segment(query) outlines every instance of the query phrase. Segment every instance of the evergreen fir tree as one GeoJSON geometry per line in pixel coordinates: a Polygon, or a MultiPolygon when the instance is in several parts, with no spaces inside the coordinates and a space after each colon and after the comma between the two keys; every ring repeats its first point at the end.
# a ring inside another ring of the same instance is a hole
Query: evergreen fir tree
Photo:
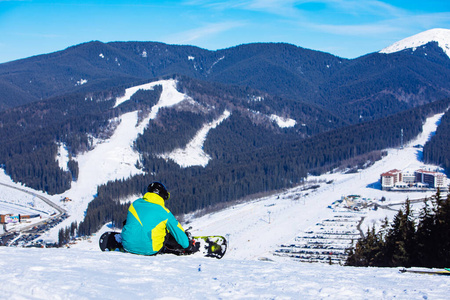
{"type": "Polygon", "coordinates": [[[407,199],[405,205],[404,212],[401,208],[394,218],[392,226],[386,237],[386,257],[387,257],[389,266],[410,266],[414,249],[415,241],[415,224],[411,214],[412,214],[409,199],[407,199]]]}
{"type": "Polygon", "coordinates": [[[435,250],[437,246],[436,233],[436,226],[432,208],[430,206],[428,198],[424,198],[424,205],[419,215],[419,222],[416,234],[417,251],[416,264],[418,266],[426,266],[431,265],[433,259],[436,255],[435,250]]]}
{"type": "Polygon", "coordinates": [[[446,199],[442,199],[440,195],[439,189],[436,198],[437,205],[436,218],[436,232],[438,235],[436,239],[438,242],[436,247],[437,253],[437,259],[439,264],[446,266],[450,265],[450,209],[450,193],[448,194],[446,199]]]}
{"type": "Polygon", "coordinates": [[[400,209],[394,218],[390,227],[385,235],[387,224],[387,219],[378,234],[375,234],[374,229],[368,231],[367,235],[359,240],[354,248],[348,250],[349,256],[345,264],[355,266],[403,266],[407,267],[411,266],[432,267],[442,268],[450,265],[450,193],[448,193],[446,199],[442,198],[439,189],[432,198],[424,200],[424,205],[419,214],[417,230],[411,209],[410,200],[406,201],[404,208],[400,209]],[[375,243],[374,236],[378,236],[375,243]]]}

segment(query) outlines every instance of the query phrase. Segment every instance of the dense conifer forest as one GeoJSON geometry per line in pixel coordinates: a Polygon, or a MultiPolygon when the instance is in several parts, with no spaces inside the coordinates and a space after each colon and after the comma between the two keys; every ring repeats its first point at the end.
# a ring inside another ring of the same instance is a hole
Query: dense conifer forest
{"type": "Polygon", "coordinates": [[[442,166],[445,170],[448,176],[450,173],[450,111],[447,111],[444,116],[443,116],[434,136],[425,144],[423,151],[424,157],[424,161],[427,163],[431,163],[442,166]]]}
{"type": "MultiPolygon", "coordinates": [[[[255,141],[262,140],[248,133],[245,140],[236,140],[232,143],[222,143],[217,140],[232,136],[231,126],[252,126],[243,118],[226,121],[211,133],[204,147],[206,151],[219,159],[212,160],[205,168],[201,167],[182,168],[174,163],[147,155],[143,161],[146,175],[138,175],[126,180],[117,180],[100,186],[96,197],[88,206],[85,221],[79,224],[81,234],[89,234],[96,231],[107,221],[113,221],[119,228],[126,217],[126,204],[120,204],[119,200],[134,195],[138,197],[145,191],[148,184],[156,180],[164,182],[171,192],[171,199],[166,203],[174,214],[182,214],[234,200],[253,194],[290,187],[300,183],[305,179],[308,173],[320,174],[343,165],[349,168],[360,167],[370,159],[374,161],[381,158],[381,149],[399,146],[401,142],[400,133],[403,128],[405,142],[420,134],[425,117],[447,109],[450,99],[445,99],[391,116],[377,121],[373,121],[330,131],[297,141],[280,142],[276,144],[270,143],[258,145],[255,141]]],[[[271,141],[270,135],[262,137],[264,141],[271,141]]]]}

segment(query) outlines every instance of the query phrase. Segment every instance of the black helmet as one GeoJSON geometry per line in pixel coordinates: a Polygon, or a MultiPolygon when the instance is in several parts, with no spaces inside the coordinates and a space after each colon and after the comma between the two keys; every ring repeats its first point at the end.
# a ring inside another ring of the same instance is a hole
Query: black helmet
{"type": "Polygon", "coordinates": [[[166,188],[162,183],[158,182],[152,182],[148,187],[148,192],[157,194],[160,196],[165,200],[169,199],[170,195],[166,188]]]}

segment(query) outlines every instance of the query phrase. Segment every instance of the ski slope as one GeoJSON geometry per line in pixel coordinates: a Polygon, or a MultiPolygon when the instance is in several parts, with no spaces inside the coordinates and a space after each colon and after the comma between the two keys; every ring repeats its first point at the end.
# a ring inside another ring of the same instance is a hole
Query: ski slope
{"type": "Polygon", "coordinates": [[[0,290],[3,299],[62,299],[66,300],[101,299],[287,299],[409,299],[447,299],[448,289],[450,282],[449,276],[435,276],[416,274],[401,274],[398,269],[382,268],[360,268],[321,264],[298,263],[287,261],[267,261],[232,259],[217,259],[193,257],[179,257],[171,255],[149,256],[141,256],[116,252],[111,253],[78,249],[32,249],[0,247],[0,290]]]}

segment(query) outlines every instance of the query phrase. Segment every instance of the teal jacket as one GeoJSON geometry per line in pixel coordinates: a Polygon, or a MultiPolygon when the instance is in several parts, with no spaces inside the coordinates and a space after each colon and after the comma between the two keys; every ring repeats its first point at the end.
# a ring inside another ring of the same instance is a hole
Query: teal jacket
{"type": "Polygon", "coordinates": [[[132,253],[144,255],[152,255],[158,253],[163,246],[166,235],[169,232],[183,248],[189,247],[189,240],[183,228],[170,211],[165,207],[163,198],[154,193],[146,193],[142,198],[138,199],[131,204],[128,210],[126,224],[122,231],[122,243],[125,250],[132,253]]]}

